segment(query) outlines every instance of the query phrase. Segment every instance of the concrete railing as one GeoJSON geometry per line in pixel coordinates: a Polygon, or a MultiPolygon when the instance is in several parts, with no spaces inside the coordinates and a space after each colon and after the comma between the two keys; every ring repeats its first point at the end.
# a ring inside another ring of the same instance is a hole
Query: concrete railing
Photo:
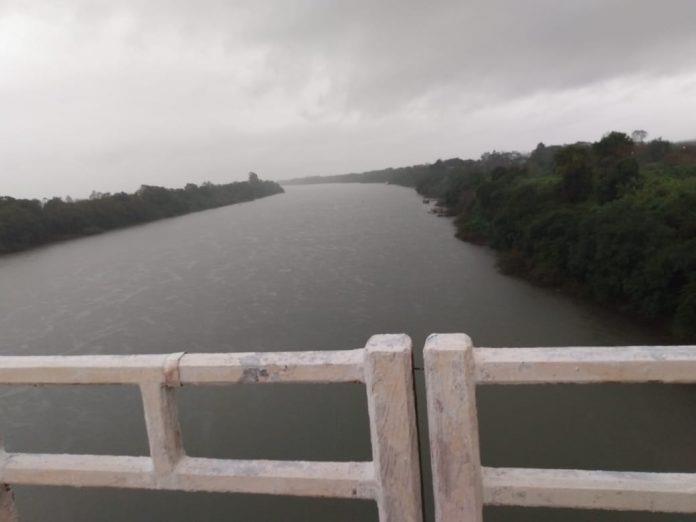
{"type": "Polygon", "coordinates": [[[364,349],[344,351],[257,353],[192,354],[105,356],[0,357],[0,384],[21,385],[61,384],[66,385],[91,385],[106,384],[139,385],[142,396],[150,453],[150,457],[12,453],[0,452],[0,522],[10,522],[18,519],[10,485],[36,485],[109,487],[245,493],[365,499],[374,499],[382,522],[421,522],[420,478],[412,371],[411,341],[407,335],[379,335],[371,338],[364,349]],[[291,383],[337,383],[341,382],[365,383],[367,393],[373,460],[368,462],[325,462],[211,459],[186,456],[182,443],[174,391],[181,385],[291,383]]]}
{"type": "Polygon", "coordinates": [[[594,347],[552,348],[474,348],[469,337],[462,334],[434,334],[428,338],[424,351],[430,443],[436,522],[481,522],[483,505],[571,508],[689,513],[696,513],[696,473],[657,473],[482,467],[480,462],[476,400],[476,386],[489,384],[510,385],[553,383],[696,383],[696,346],[594,347]]]}
{"type": "MultiPolygon", "coordinates": [[[[370,338],[365,348],[347,351],[103,356],[0,357],[0,385],[90,385],[109,384],[140,386],[150,450],[150,457],[8,453],[0,447],[0,522],[18,520],[10,485],[41,485],[160,489],[366,499],[377,501],[380,522],[421,522],[420,470],[413,383],[411,340],[405,335],[380,335],[370,338]],[[341,383],[364,383],[366,387],[373,460],[366,462],[324,462],[216,459],[188,457],[183,448],[175,398],[176,388],[185,385],[289,383],[341,383]]],[[[483,504],[494,505],[696,513],[696,474],[625,472],[483,467],[480,461],[475,386],[488,384],[511,385],[550,383],[656,382],[669,383],[696,383],[696,346],[581,348],[474,348],[469,337],[462,334],[434,334],[428,338],[424,351],[425,375],[436,522],[482,522],[483,504]]]]}

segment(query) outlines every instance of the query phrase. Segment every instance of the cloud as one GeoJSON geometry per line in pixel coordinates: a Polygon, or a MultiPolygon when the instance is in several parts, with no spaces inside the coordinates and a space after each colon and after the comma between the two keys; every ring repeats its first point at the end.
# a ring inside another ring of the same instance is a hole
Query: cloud
{"type": "Polygon", "coordinates": [[[694,89],[685,89],[696,69],[696,4],[687,0],[668,1],[588,0],[582,2],[532,1],[305,1],[117,1],[77,0],[52,3],[9,0],[0,4],[0,192],[20,195],[87,194],[92,190],[132,190],[142,183],[180,185],[188,181],[242,179],[250,169],[275,178],[349,171],[432,160],[438,156],[478,154],[486,149],[524,147],[538,138],[548,142],[571,138],[573,128],[584,140],[623,124],[634,124],[669,137],[685,137],[684,111],[671,114],[676,101],[683,107],[694,107],[694,89]],[[645,96],[658,89],[666,98],[645,96]]]}

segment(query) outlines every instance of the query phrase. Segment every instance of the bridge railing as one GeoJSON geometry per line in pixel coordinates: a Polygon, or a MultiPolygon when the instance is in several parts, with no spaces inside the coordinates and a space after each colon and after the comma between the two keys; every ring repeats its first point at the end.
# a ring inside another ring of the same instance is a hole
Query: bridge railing
{"type": "MultiPolygon", "coordinates": [[[[148,457],[99,455],[8,453],[0,446],[0,522],[16,521],[17,515],[9,485],[90,486],[371,499],[377,502],[380,522],[421,522],[420,478],[413,383],[411,341],[405,334],[372,336],[365,348],[345,351],[103,356],[0,357],[0,385],[138,385],[141,392],[150,450],[148,457]],[[366,387],[372,449],[372,462],[327,462],[217,459],[188,457],[183,448],[175,398],[176,388],[185,385],[292,383],[363,383],[366,387]]],[[[515,385],[549,383],[657,382],[668,383],[696,383],[696,346],[664,347],[558,348],[474,348],[468,336],[461,334],[434,334],[427,339],[424,355],[433,485],[437,522],[481,522],[483,504],[498,505],[696,513],[696,473],[656,473],[484,467],[480,463],[475,387],[490,384],[515,385]]]]}
{"type": "Polygon", "coordinates": [[[412,373],[411,341],[407,335],[379,335],[371,338],[365,348],[345,351],[253,353],[138,355],[114,356],[0,356],[0,384],[19,385],[138,385],[141,392],[150,451],[149,457],[96,455],[9,453],[0,448],[0,521],[7,522],[18,520],[10,485],[85,486],[245,493],[365,499],[376,500],[381,522],[421,522],[420,479],[412,373]],[[292,383],[342,383],[364,383],[366,387],[373,460],[366,462],[331,462],[217,459],[188,457],[183,448],[175,397],[176,389],[182,385],[292,383]]]}
{"type": "Polygon", "coordinates": [[[476,402],[476,385],[512,385],[555,383],[696,383],[696,346],[587,347],[567,348],[474,348],[469,337],[462,334],[433,334],[427,340],[424,353],[431,456],[436,522],[482,522],[482,505],[542,507],[687,513],[696,513],[696,473],[659,473],[517,468],[481,467],[476,402]]]}

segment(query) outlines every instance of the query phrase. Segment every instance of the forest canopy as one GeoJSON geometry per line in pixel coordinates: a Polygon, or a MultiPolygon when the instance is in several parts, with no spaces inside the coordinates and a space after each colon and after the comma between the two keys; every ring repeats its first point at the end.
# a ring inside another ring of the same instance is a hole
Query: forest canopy
{"type": "Polygon", "coordinates": [[[156,186],[143,185],[134,193],[93,193],[89,199],[77,200],[54,198],[42,201],[34,199],[17,199],[7,196],[0,196],[0,254],[22,250],[53,241],[98,233],[104,231],[202,210],[248,201],[282,192],[282,187],[273,181],[261,181],[255,173],[250,173],[248,181],[216,185],[208,182],[198,185],[190,183],[180,189],[172,189],[156,186]]]}

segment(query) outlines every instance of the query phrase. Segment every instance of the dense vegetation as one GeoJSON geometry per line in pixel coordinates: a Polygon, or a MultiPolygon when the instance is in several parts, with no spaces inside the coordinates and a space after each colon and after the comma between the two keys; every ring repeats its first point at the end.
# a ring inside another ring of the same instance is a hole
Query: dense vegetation
{"type": "Polygon", "coordinates": [[[188,184],[182,189],[169,189],[161,187],[144,185],[133,194],[121,193],[111,194],[93,193],[89,199],[73,201],[56,198],[45,201],[0,197],[0,254],[21,250],[52,241],[98,233],[104,231],[159,219],[251,200],[262,197],[283,192],[282,187],[275,182],[259,180],[256,174],[250,172],[249,181],[217,185],[207,182],[201,185],[188,184]]]}
{"type": "MultiPolygon", "coordinates": [[[[490,152],[477,161],[455,159],[404,169],[392,169],[367,173],[358,181],[378,181],[412,186],[425,195],[438,198],[455,220],[457,237],[469,241],[488,244],[499,252],[499,267],[506,272],[524,276],[541,284],[565,287],[576,293],[660,323],[666,323],[679,339],[696,340],[696,143],[672,143],[659,139],[645,143],[643,132],[634,133],[634,139],[622,133],[611,132],[597,142],[547,147],[540,143],[530,155],[490,152]]],[[[351,181],[339,176],[332,181],[351,181]]]]}

